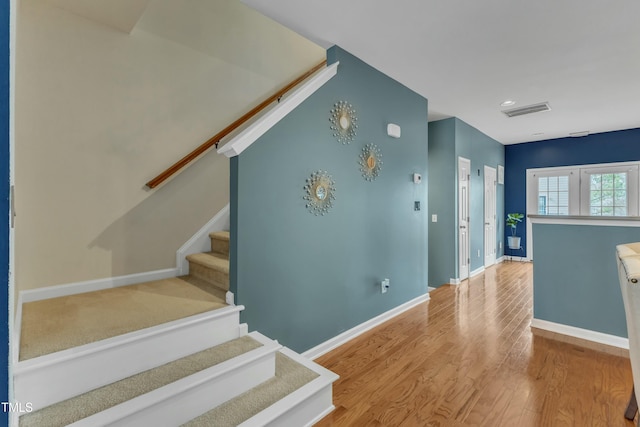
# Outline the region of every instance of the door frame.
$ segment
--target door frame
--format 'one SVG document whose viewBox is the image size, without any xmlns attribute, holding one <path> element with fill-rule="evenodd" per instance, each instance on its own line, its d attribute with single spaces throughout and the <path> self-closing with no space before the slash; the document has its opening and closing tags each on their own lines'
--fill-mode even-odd
<svg viewBox="0 0 640 427">
<path fill-rule="evenodd" d="M 471 162 L 469 159 L 459 156 L 457 167 L 457 197 L 456 236 L 458 247 L 458 276 L 459 280 L 464 280 L 470 277 L 470 245 L 471 241 L 470 232 L 470 219 L 471 213 L 470 204 L 471 180 L 470 182 L 471 166 Z M 466 220 L 466 224 L 460 224 L 463 213 L 462 210 L 463 206 L 461 202 L 463 196 L 461 193 L 461 179 L 465 177 L 461 174 L 462 164 L 466 164 L 467 168 L 466 180 L 467 184 L 466 199 L 466 205 L 467 211 Z M 459 233 L 463 226 L 466 230 L 466 241 L 462 242 L 462 233 Z M 466 247 L 466 257 L 462 250 Z M 464 262 L 466 258 L 466 266 Z"/>
<path fill-rule="evenodd" d="M 497 246 L 498 242 L 497 235 L 497 169 L 487 165 L 484 165 L 484 178 L 483 201 L 484 210 L 483 217 L 484 227 L 485 229 L 483 235 L 484 260 L 483 264 L 485 268 L 495 265 L 497 261 Z M 493 223 L 493 230 L 491 234 L 493 242 L 492 252 L 487 255 L 487 250 L 489 242 L 487 242 L 487 235 L 486 226 L 491 224 L 486 222 L 487 216 L 487 178 L 488 172 L 489 170 L 493 177 L 492 191 L 493 189 L 493 203 L 492 207 Z"/>
</svg>

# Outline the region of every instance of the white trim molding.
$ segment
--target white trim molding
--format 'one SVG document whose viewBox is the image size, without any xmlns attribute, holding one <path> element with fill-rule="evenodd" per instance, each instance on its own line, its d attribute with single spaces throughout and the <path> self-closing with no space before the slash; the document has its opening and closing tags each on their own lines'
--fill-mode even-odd
<svg viewBox="0 0 640 427">
<path fill-rule="evenodd" d="M 595 343 L 627 350 L 629 349 L 629 340 L 626 338 L 571 326 L 534 318 L 531 322 L 531 327 L 583 340 Z"/>
<path fill-rule="evenodd" d="M 218 150 L 218 153 L 223 154 L 228 157 L 234 157 L 240 154 L 271 128 L 292 111 L 333 77 L 337 74 L 338 61 L 319 71 L 297 89 L 289 95 L 285 97 L 269 111 L 234 136 Z"/>
<path fill-rule="evenodd" d="M 92 280 L 61 285 L 52 286 L 29 290 L 21 291 L 19 295 L 21 303 L 25 303 L 35 301 L 90 292 L 140 283 L 171 278 L 177 276 L 177 268 L 169 268 L 171 269 L 158 270 L 154 271 L 114 277 Z"/>
<path fill-rule="evenodd" d="M 398 315 L 422 303 L 430 300 L 430 294 L 426 293 L 362 323 L 302 353 L 302 356 L 313 360 L 346 343 L 352 339 Z"/>
<path fill-rule="evenodd" d="M 630 217 L 590 216 L 580 216 L 576 215 L 570 216 L 531 215 L 530 215 L 527 216 L 533 224 L 575 225 L 602 226 L 635 227 L 640 227 L 640 217 Z"/>
<path fill-rule="evenodd" d="M 454 285 L 458 285 L 462 282 L 461 281 L 459 278 L 453 279 L 455 278 L 450 278 L 449 283 L 447 284 Z"/>
<path fill-rule="evenodd" d="M 176 257 L 177 275 L 185 275 L 189 273 L 189 263 L 186 257 L 192 254 L 211 251 L 211 241 L 209 235 L 212 232 L 226 230 L 230 230 L 230 205 L 229 203 L 224 207 L 186 242 L 176 253 Z"/>
</svg>

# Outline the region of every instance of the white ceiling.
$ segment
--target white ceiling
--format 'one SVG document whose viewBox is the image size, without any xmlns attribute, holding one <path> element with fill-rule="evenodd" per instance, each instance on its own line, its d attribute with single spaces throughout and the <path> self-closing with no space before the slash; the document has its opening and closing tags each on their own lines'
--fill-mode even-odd
<svg viewBox="0 0 640 427">
<path fill-rule="evenodd" d="M 395 1 L 369 0 L 242 0 L 243 2 L 324 47 L 336 44 L 429 99 L 429 121 L 455 116 L 504 144 L 565 137 L 574 132 L 589 131 L 593 133 L 640 127 L 640 0 L 540 0 L 530 1 L 496 0 L 475 1 L 463 0 L 401 0 Z M 548 101 L 553 110 L 509 119 L 502 112 L 501 102 L 509 99 L 517 102 L 512 108 Z"/>
</svg>

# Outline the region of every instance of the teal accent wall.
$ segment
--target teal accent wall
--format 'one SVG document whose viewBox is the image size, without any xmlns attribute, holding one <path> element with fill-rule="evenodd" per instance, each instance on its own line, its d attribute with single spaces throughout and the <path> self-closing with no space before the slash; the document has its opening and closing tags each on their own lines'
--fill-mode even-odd
<svg viewBox="0 0 640 427">
<path fill-rule="evenodd" d="M 632 227 L 565 225 L 533 224 L 535 262 L 533 263 L 534 281 L 534 318 L 627 338 L 627 333 L 624 309 L 618 278 L 615 247 L 620 244 L 640 241 L 640 228 Z"/>
<path fill-rule="evenodd" d="M 328 63 L 339 62 L 338 74 L 239 156 L 231 168 L 231 189 L 237 193 L 231 200 L 232 239 L 236 239 L 231 269 L 237 302 L 246 306 L 241 318 L 252 330 L 258 330 L 296 351 L 304 351 L 384 312 L 426 293 L 428 273 L 428 242 L 427 157 L 428 153 L 427 100 L 338 47 L 332 47 L 327 53 Z M 315 216 L 307 211 L 303 198 L 305 181 L 316 170 L 327 170 L 336 182 L 336 198 L 333 209 L 326 216 Z M 357 110 L 358 134 L 352 144 L 344 145 L 335 140 L 329 127 L 329 112 L 336 101 L 346 100 Z M 361 151 L 366 143 L 374 143 L 382 150 L 383 166 L 379 177 L 371 183 L 362 178 L 358 163 Z M 387 123 L 397 123 L 403 131 L 400 139 L 389 138 L 386 133 Z M 385 295 L 380 292 L 380 280 L 389 277 L 391 287 Z M 423 174 L 423 184 L 413 184 L 413 172 Z M 414 201 L 421 202 L 421 211 L 414 211 Z"/>
<path fill-rule="evenodd" d="M 458 207 L 457 174 L 458 156 L 471 160 L 470 199 L 470 209 L 471 215 L 470 230 L 471 244 L 470 248 L 471 272 L 484 266 L 484 165 L 497 169 L 499 164 L 504 166 L 504 146 L 458 118 L 450 118 L 429 123 L 429 157 L 430 177 L 429 198 L 430 214 L 438 214 L 438 222 L 429 224 L 429 246 L 430 250 L 429 271 L 430 286 L 437 287 L 448 282 L 452 278 L 458 278 L 458 230 L 457 211 Z M 504 248 L 501 243 L 504 232 L 504 185 L 496 185 L 496 241 L 498 245 L 496 259 L 504 255 Z"/>
</svg>

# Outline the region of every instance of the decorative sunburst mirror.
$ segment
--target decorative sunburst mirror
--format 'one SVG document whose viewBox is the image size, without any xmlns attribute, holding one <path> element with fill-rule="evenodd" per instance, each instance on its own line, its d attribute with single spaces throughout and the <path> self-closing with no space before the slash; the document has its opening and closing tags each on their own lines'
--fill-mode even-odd
<svg viewBox="0 0 640 427">
<path fill-rule="evenodd" d="M 374 143 L 369 143 L 363 147 L 359 163 L 361 167 L 360 169 L 362 173 L 363 178 L 368 181 L 373 181 L 378 177 L 382 164 L 382 155 L 380 150 Z"/>
<path fill-rule="evenodd" d="M 331 130 L 333 131 L 333 135 L 341 144 L 349 144 L 356 136 L 358 127 L 357 122 L 356 112 L 351 105 L 345 101 L 337 101 L 330 111 Z"/>
<path fill-rule="evenodd" d="M 315 215 L 325 215 L 332 208 L 335 197 L 335 183 L 330 175 L 325 171 L 320 170 L 312 173 L 310 177 L 306 179 L 306 183 L 304 187 L 305 194 L 302 198 L 307 201 L 306 208 Z"/>
</svg>

